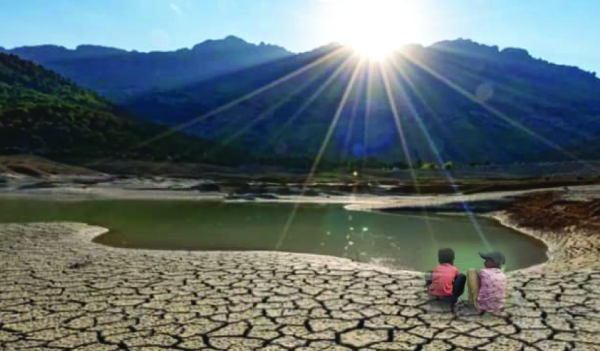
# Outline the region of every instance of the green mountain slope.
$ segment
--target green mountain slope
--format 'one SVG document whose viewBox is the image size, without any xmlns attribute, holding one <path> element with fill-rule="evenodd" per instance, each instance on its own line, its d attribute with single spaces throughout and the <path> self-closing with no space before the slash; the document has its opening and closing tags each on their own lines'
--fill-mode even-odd
<svg viewBox="0 0 600 351">
<path fill-rule="evenodd" d="M 229 149 L 220 154 L 207 155 L 206 150 L 210 149 L 210 143 L 179 133 L 151 142 L 155 136 L 165 132 L 166 128 L 137 120 L 91 91 L 79 87 L 70 81 L 33 63 L 21 59 L 14 55 L 0 54 L 0 154 L 27 153 L 58 157 L 84 157 L 88 158 L 109 157 L 138 158 L 155 160 L 176 159 L 195 161 L 211 161 L 234 160 L 238 156 Z"/>
</svg>

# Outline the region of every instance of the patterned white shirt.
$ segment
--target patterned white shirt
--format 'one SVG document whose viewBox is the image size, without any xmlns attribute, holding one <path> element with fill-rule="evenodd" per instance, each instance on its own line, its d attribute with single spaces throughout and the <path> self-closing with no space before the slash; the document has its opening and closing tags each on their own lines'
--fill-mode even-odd
<svg viewBox="0 0 600 351">
<path fill-rule="evenodd" d="M 491 312 L 497 312 L 504 308 L 506 300 L 507 278 L 505 274 L 498 268 L 488 268 L 480 271 L 479 275 L 481 284 L 478 297 L 478 303 L 480 310 Z"/>
</svg>

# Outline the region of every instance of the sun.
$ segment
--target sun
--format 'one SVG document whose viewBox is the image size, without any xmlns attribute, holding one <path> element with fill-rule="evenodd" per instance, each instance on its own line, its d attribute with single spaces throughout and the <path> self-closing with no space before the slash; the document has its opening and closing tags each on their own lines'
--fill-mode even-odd
<svg viewBox="0 0 600 351">
<path fill-rule="evenodd" d="M 326 0 L 330 8 L 327 25 L 335 39 L 343 44 L 352 48 L 358 53 L 371 59 L 383 59 L 403 46 L 416 40 L 419 30 L 420 19 L 418 11 L 413 0 Z"/>
</svg>

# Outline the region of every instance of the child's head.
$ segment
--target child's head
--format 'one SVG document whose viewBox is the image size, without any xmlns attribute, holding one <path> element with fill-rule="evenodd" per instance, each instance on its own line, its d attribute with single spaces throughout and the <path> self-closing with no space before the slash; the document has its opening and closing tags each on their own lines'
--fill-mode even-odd
<svg viewBox="0 0 600 351">
<path fill-rule="evenodd" d="M 455 257 L 454 251 L 452 249 L 448 248 L 443 248 L 445 249 L 440 249 L 438 252 L 438 262 L 441 264 L 451 264 L 453 265 Z"/>
<path fill-rule="evenodd" d="M 500 252 L 491 252 L 489 253 L 480 253 L 480 256 L 485 260 L 484 263 L 485 268 L 497 268 L 501 269 L 505 263 L 505 256 Z"/>
</svg>

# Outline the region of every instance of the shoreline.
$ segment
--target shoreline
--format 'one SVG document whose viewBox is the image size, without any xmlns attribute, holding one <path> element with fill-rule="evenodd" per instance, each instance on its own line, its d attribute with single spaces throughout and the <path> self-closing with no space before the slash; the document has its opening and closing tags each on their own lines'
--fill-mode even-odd
<svg viewBox="0 0 600 351">
<path fill-rule="evenodd" d="M 516 197 L 534 193 L 540 193 L 559 190 L 555 188 L 505 192 L 485 193 L 469 195 L 407 196 L 382 196 L 368 195 L 346 196 L 296 196 L 282 197 L 275 199 L 257 199 L 253 201 L 237 200 L 226 200 L 223 193 L 195 193 L 188 191 L 178 191 L 126 189 L 111 188 L 94 190 L 63 187 L 59 188 L 27 190 L 0 191 L 0 197 L 15 199 L 29 199 L 43 201 L 117 201 L 121 200 L 166 201 L 219 201 L 234 203 L 252 203 L 333 204 L 343 205 L 346 210 L 353 211 L 379 212 L 383 214 L 394 214 L 393 210 L 398 210 L 401 214 L 405 207 L 416 210 L 427 209 L 431 214 L 446 215 L 459 215 L 464 212 L 456 211 L 444 211 L 444 205 L 460 203 L 472 204 L 480 201 L 504 203 L 512 201 Z M 512 275 L 542 269 L 553 262 L 557 253 L 562 247 L 546 235 L 540 235 L 539 231 L 521 226 L 513 220 L 509 219 L 505 211 L 500 210 L 472 214 L 477 217 L 491 219 L 500 225 L 538 242 L 543 245 L 546 250 L 547 261 L 536 265 L 508 272 Z M 105 246 L 94 241 L 100 234 L 90 239 L 93 244 Z M 376 266 L 388 270 L 392 269 L 372 263 L 363 263 Z M 323 255 L 316 255 L 338 259 L 344 259 L 339 257 Z M 424 274 L 418 271 L 403 270 L 417 274 Z M 168 252 L 173 250 L 152 250 Z M 266 250 L 259 252 L 270 253 L 271 251 Z M 285 253 L 293 256 L 298 253 Z M 362 263 L 358 261 L 348 260 L 352 262 Z M 111 229 L 107 228 L 103 234 Z"/>
<path fill-rule="evenodd" d="M 545 246 L 547 259 L 546 261 L 536 265 L 505 273 L 508 275 L 518 274 L 520 273 L 531 272 L 542 269 L 554 260 L 556 251 L 560 249 L 554 242 L 538 235 L 533 230 L 511 223 L 504 212 L 501 211 L 481 216 L 487 218 L 492 219 L 505 228 L 511 229 L 522 235 L 540 242 Z"/>
</svg>

